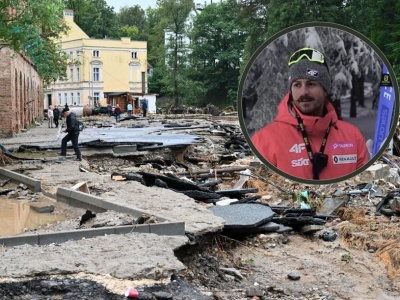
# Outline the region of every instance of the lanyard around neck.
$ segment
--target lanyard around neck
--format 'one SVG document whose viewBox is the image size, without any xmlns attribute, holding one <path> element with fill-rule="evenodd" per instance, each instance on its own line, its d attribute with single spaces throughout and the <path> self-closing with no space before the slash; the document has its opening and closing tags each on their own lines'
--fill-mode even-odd
<svg viewBox="0 0 400 300">
<path fill-rule="evenodd" d="M 311 148 L 310 141 L 307 135 L 303 121 L 299 115 L 300 114 L 296 113 L 296 117 L 299 125 L 299 128 L 302 134 L 303 140 L 305 144 L 306 150 L 311 162 L 313 162 L 313 159 L 314 155 Z M 325 134 L 320 148 L 319 153 L 323 154 L 325 149 L 330 130 L 332 126 L 332 122 L 331 120 L 325 132 Z"/>
</svg>

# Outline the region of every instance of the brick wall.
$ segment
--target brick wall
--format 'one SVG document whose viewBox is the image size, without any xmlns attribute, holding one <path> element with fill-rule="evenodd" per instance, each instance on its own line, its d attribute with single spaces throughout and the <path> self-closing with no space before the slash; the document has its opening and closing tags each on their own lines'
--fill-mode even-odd
<svg viewBox="0 0 400 300">
<path fill-rule="evenodd" d="M 11 137 L 20 132 L 22 128 L 27 128 L 37 121 L 41 120 L 43 116 L 44 99 L 43 92 L 43 83 L 32 63 L 25 57 L 14 52 L 6 47 L 0 48 L 0 137 Z"/>
</svg>

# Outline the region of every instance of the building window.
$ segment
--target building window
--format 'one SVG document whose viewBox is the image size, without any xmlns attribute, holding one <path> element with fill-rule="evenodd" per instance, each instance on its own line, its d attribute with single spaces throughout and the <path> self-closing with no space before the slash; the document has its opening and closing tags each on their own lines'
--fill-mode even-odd
<svg viewBox="0 0 400 300">
<path fill-rule="evenodd" d="M 81 99 L 80 92 L 77 92 L 77 105 L 80 105 L 81 103 Z"/>
<path fill-rule="evenodd" d="M 137 59 L 138 57 L 137 56 L 137 52 L 136 51 L 132 51 L 131 54 L 131 58 L 133 59 Z"/>
<path fill-rule="evenodd" d="M 69 53 L 69 58 L 72 59 L 73 57 L 73 52 L 71 50 Z"/>
<path fill-rule="evenodd" d="M 64 104 L 67 104 L 67 100 L 68 96 L 67 93 L 64 93 Z"/>
<path fill-rule="evenodd" d="M 99 57 L 99 50 L 93 50 L 93 55 L 91 56 L 95 57 Z"/>
<path fill-rule="evenodd" d="M 73 82 L 73 76 L 74 78 L 73 73 L 73 68 L 70 68 L 70 82 Z"/>
<path fill-rule="evenodd" d="M 140 65 L 137 63 L 131 63 L 130 66 L 130 82 L 139 82 L 140 80 Z"/>
<path fill-rule="evenodd" d="M 93 67 L 93 81 L 100 81 L 100 68 L 98 67 Z"/>
<path fill-rule="evenodd" d="M 93 96 L 94 100 L 94 105 L 97 106 L 95 105 L 99 104 L 100 100 L 100 93 L 98 92 L 94 92 L 94 98 Z"/>
<path fill-rule="evenodd" d="M 74 105 L 74 94 L 75 93 L 71 92 L 70 97 L 70 104 L 73 105 Z"/>
<path fill-rule="evenodd" d="M 61 93 L 58 93 L 58 100 L 57 98 L 58 102 L 57 101 L 58 105 L 61 105 L 62 98 Z"/>
<path fill-rule="evenodd" d="M 80 69 L 78 66 L 76 71 L 77 75 L 77 82 L 80 82 Z"/>
</svg>

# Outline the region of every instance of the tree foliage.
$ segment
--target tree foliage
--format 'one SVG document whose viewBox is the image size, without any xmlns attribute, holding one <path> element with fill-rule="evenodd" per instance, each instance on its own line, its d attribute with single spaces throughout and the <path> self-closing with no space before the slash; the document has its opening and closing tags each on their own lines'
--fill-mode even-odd
<svg viewBox="0 0 400 300">
<path fill-rule="evenodd" d="M 242 61 L 247 34 L 241 28 L 239 23 L 240 17 L 240 12 L 238 4 L 233 0 L 209 5 L 195 18 L 191 34 L 192 46 L 191 60 L 190 61 L 192 68 L 192 79 L 202 83 L 206 91 L 205 95 L 198 97 L 216 104 L 232 104 L 236 99 L 236 94 L 238 83 L 240 66 Z"/>
<path fill-rule="evenodd" d="M 175 107 L 179 106 L 180 91 L 179 86 L 181 75 L 180 70 L 185 67 L 185 59 L 187 55 L 188 46 L 185 41 L 185 37 L 187 36 L 187 21 L 190 13 L 194 8 L 193 0 L 159 0 L 158 3 L 161 17 L 160 24 L 162 24 L 167 32 L 167 34 L 170 33 L 168 41 L 166 41 L 166 58 L 165 62 L 167 66 L 171 71 L 171 75 L 170 79 L 172 87 L 172 95 Z"/>
<path fill-rule="evenodd" d="M 211 102 L 216 105 L 224 105 L 235 101 L 239 77 L 251 56 L 265 40 L 280 31 L 290 26 L 309 21 L 321 21 L 342 24 L 360 32 L 373 41 L 383 52 L 394 67 L 396 73 L 400 78 L 400 1 L 394 0 L 223 0 L 205 4 L 202 10 L 195 10 L 194 0 L 158 0 L 155 8 L 148 7 L 145 11 L 138 5 L 124 7 L 117 13 L 103 0 L 0 0 L 0 37 L 8 46 L 17 51 L 23 51 L 31 57 L 45 81 L 49 82 L 65 75 L 66 60 L 63 53 L 52 42 L 65 28 L 61 21 L 63 8 L 73 9 L 74 13 L 74 21 L 92 38 L 119 38 L 126 35 L 133 40 L 147 40 L 148 50 L 148 61 L 154 68 L 154 77 L 149 79 L 149 91 L 174 98 L 177 107 L 180 103 L 203 105 Z M 11 18 L 8 12 L 8 7 L 14 7 L 15 13 Z M 165 32 L 170 34 L 169 42 L 165 41 Z M 334 51 L 325 47 L 326 51 Z"/>
<path fill-rule="evenodd" d="M 66 25 L 62 22 L 64 5 L 62 0 L 27 0 L 23 1 L 13 0 L 0 1 L 0 37 L 2 45 L 5 45 L 17 52 L 21 52 L 31 58 L 43 80 L 47 83 L 55 80 L 59 77 L 65 76 L 65 68 L 59 67 L 66 63 L 66 58 L 61 50 L 56 47 L 54 40 L 67 30 Z"/>
<path fill-rule="evenodd" d="M 126 6 L 122 7 L 118 14 L 117 15 L 119 22 L 120 26 L 124 27 L 127 26 L 132 27 L 136 27 L 138 31 L 137 38 L 137 39 L 141 39 L 145 38 L 144 32 L 146 24 L 146 20 L 145 11 L 138 5 L 137 5 L 130 7 Z"/>
</svg>

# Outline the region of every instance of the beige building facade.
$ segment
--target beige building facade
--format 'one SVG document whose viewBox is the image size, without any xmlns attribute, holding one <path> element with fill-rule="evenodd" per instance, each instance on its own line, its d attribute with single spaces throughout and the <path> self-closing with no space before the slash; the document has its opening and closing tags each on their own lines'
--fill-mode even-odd
<svg viewBox="0 0 400 300">
<path fill-rule="evenodd" d="M 51 105 L 64 106 L 66 103 L 69 106 L 87 106 L 94 107 L 98 105 L 105 105 L 110 102 L 113 105 L 117 104 L 111 102 L 107 95 L 114 94 L 126 95 L 125 103 L 135 100 L 135 96 L 137 97 L 147 94 L 148 83 L 147 56 L 147 42 L 143 41 L 131 41 L 130 38 L 121 38 L 120 40 L 102 39 L 91 39 L 73 20 L 73 11 L 67 9 L 64 13 L 64 18 L 67 24 L 71 28 L 68 34 L 62 37 L 59 42 L 62 48 L 69 56 L 69 60 L 67 68 L 67 79 L 63 81 L 58 81 L 46 87 L 45 92 L 44 109 Z"/>
</svg>

